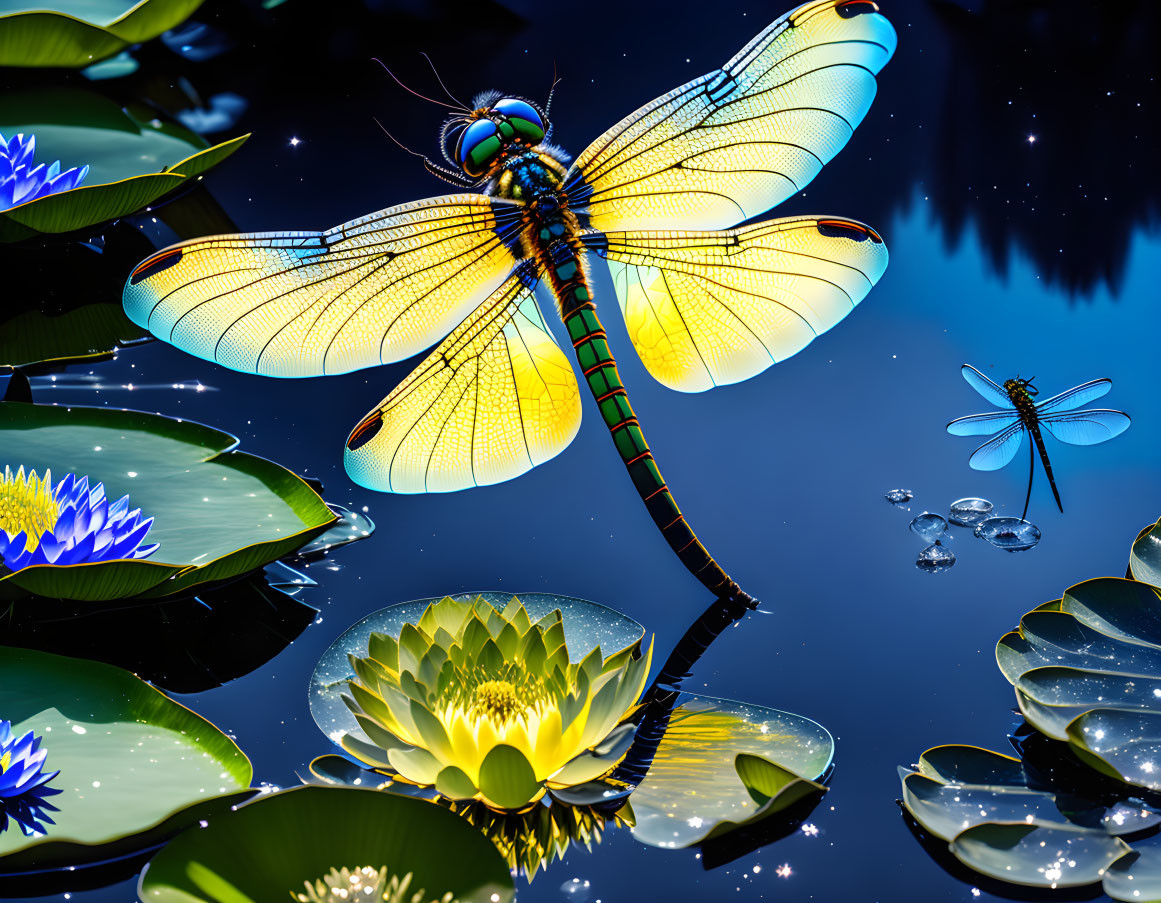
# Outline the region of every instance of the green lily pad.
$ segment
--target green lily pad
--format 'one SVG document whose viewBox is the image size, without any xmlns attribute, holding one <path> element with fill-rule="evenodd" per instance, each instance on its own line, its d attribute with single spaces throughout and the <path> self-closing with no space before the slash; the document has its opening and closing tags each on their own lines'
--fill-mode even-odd
<svg viewBox="0 0 1161 903">
<path fill-rule="evenodd" d="M 207 827 L 186 831 L 153 858 L 140 878 L 139 898 L 150 903 L 256 903 L 287 899 L 335 869 L 386 868 L 395 876 L 412 875 L 407 897 L 423 888 L 422 901 L 439 900 L 447 892 L 461 903 L 507 903 L 514 898 L 514 885 L 506 863 L 488 839 L 463 819 L 427 801 L 356 788 L 305 786 L 262 797 L 236 810 L 212 817 Z"/>
<path fill-rule="evenodd" d="M 300 548 L 335 523 L 336 517 L 301 478 L 270 461 L 236 450 L 237 438 L 198 423 L 133 411 L 0 402 L 0 446 L 6 463 L 42 472 L 50 467 L 58 479 L 71 472 L 105 484 L 107 496 L 113 499 L 128 494 L 133 505 L 155 520 L 148 539 L 161 545 L 151 558 L 70 565 L 37 565 L 0 575 L 0 597 L 17 598 L 28 595 L 87 601 L 170 596 L 202 584 L 226 580 L 248 573 Z"/>
<path fill-rule="evenodd" d="M 0 66 L 45 67 L 83 67 L 116 53 L 129 45 L 147 41 L 180 24 L 200 6 L 203 0 L 53 0 L 49 2 L 29 2 L 25 0 L 0 0 Z"/>
<path fill-rule="evenodd" d="M 174 122 L 162 120 L 149 107 L 131 106 L 123 108 L 98 93 L 75 88 L 47 88 L 7 93 L 0 99 L 0 132 L 6 136 L 19 133 L 35 135 L 37 160 L 47 162 L 59 159 L 63 168 L 89 166 L 89 172 L 82 185 L 0 211 L 0 240 L 15 241 L 40 233 L 62 233 L 81 229 L 134 213 L 208 170 L 235 151 L 249 136 L 241 136 L 211 147 L 204 139 Z"/>
<path fill-rule="evenodd" d="M 821 794 L 827 789 L 818 782 L 831 766 L 834 744 L 830 733 L 814 721 L 791 713 L 709 697 L 682 694 L 646 776 L 629 798 L 636 821 L 631 833 L 643 843 L 664 848 L 688 847 L 774 815 L 813 793 Z"/>
<path fill-rule="evenodd" d="M 49 799 L 58 809 L 46 835 L 27 837 L 15 829 L 0 834 L 0 874 L 83 865 L 126 855 L 160 843 L 197 821 L 250 797 L 251 764 L 234 743 L 213 725 L 128 672 L 109 665 L 34 651 L 0 647 L 0 709 L 18 734 L 31 730 L 42 737 L 42 749 L 47 751 L 46 768 L 61 771 L 48 785 L 62 791 Z"/>
<path fill-rule="evenodd" d="M 1059 601 L 1059 610 L 1036 610 L 1022 617 L 1019 631 L 1005 635 L 997 645 L 997 661 L 1008 680 L 1014 684 L 1021 711 L 1031 726 L 1052 738 L 1067 742 L 1086 763 L 1107 775 L 1152 790 L 1161 790 L 1161 602 L 1153 585 L 1121 578 L 1098 578 L 1071 587 Z"/>
</svg>

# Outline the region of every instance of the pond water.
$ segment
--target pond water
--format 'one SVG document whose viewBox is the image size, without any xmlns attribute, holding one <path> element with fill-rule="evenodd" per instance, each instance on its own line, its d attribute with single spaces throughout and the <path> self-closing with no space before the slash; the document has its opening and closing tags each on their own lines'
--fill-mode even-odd
<svg viewBox="0 0 1161 903">
<path fill-rule="evenodd" d="M 1157 177 L 1157 12 L 1142 1 L 1097 13 L 1097 2 L 881 2 L 900 37 L 866 122 L 813 183 L 776 212 L 845 215 L 874 225 L 890 247 L 890 265 L 877 287 L 847 319 L 796 356 L 750 381 L 697 395 L 676 394 L 653 381 L 633 352 L 602 269 L 595 292 L 636 411 L 686 517 L 715 557 L 763 605 L 708 648 L 686 689 L 804 714 L 829 728 L 838 743 L 830 792 L 792 835 L 708 870 L 695 851 L 654 850 L 615 830 L 591 853 L 575 849 L 518 892 L 520 901 L 742 900 L 967 901 L 994 897 L 945 871 L 916 842 L 899 812 L 897 769 L 939 743 L 967 743 L 1007 752 L 1015 700 L 994 659 L 995 641 L 1027 611 L 1084 578 L 1122 574 L 1137 530 L 1161 516 L 1161 427 L 1155 387 L 1161 270 Z M 642 622 L 664 654 L 711 599 L 678 563 L 647 517 L 589 399 L 580 433 L 564 453 L 512 482 L 447 495 L 381 495 L 353 485 L 342 470 L 342 445 L 351 427 L 412 369 L 413 361 L 327 379 L 273 380 L 229 371 L 155 342 L 71 371 L 111 385 L 201 383 L 218 391 L 94 390 L 81 381 L 37 394 L 38 401 L 139 407 L 204 422 L 241 437 L 243 448 L 325 483 L 328 500 L 371 513 L 378 532 L 310 572 L 321 583 L 300 597 L 319 609 L 318 619 L 275 659 L 223 687 L 177 698 L 232 735 L 254 763 L 255 780 L 290 787 L 313 757 L 332 750 L 307 710 L 307 682 L 320 655 L 351 624 L 386 604 L 465 591 L 543 591 L 600 601 Z M 782 9 L 761 3 L 715 3 L 712 12 L 667 3 L 387 2 L 323 5 L 290 0 L 270 11 L 220 0 L 194 14 L 232 38 L 233 48 L 208 60 L 186 60 L 151 45 L 134 79 L 186 77 L 203 98 L 230 90 L 249 103 L 230 133 L 254 132 L 248 144 L 204 179 L 205 188 L 238 230 L 315 229 L 447 189 L 381 133 L 374 116 L 408 146 L 430 152 L 442 112 L 399 89 L 369 58 L 378 56 L 425 94 L 437 88 L 418 51 L 428 51 L 455 93 L 498 87 L 542 98 L 557 70 L 554 139 L 574 153 L 633 108 L 727 59 Z M 1007 554 L 954 525 L 941 541 L 956 557 L 955 567 L 931 574 L 915 567 L 926 540 L 907 530 L 912 517 L 970 497 L 991 500 L 994 515 L 1020 516 L 1028 473 L 1022 459 L 992 474 L 967 468 L 973 442 L 946 434 L 948 420 L 987 408 L 959 375 L 965 362 L 998 379 L 1034 375 L 1045 397 L 1092 378 L 1114 380 L 1106 405 L 1132 414 L 1133 426 L 1114 442 L 1086 449 L 1048 441 L 1065 513 L 1038 472 L 1027 517 L 1043 532 L 1034 550 Z M 85 903 L 134 901 L 133 881 L 70 895 Z M 89 290 L 47 267 L 36 281 L 54 294 Z M 160 247 L 174 236 L 145 217 L 138 223 Z M 24 265 L 21 249 L 0 249 L 6 272 Z M 915 497 L 895 507 L 883 495 L 900 486 Z M 100 83 L 116 98 L 124 83 Z"/>
</svg>

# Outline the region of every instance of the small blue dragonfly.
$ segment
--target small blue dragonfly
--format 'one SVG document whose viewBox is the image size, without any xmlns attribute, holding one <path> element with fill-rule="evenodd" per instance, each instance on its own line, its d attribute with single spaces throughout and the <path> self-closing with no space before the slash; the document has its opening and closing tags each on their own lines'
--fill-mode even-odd
<svg viewBox="0 0 1161 903">
<path fill-rule="evenodd" d="M 993 435 L 990 439 L 974 451 L 968 462 L 973 469 L 984 471 L 998 470 L 1010 462 L 1019 450 L 1026 432 L 1032 436 L 1029 446 L 1029 482 L 1022 519 L 1026 515 L 1033 481 L 1035 458 L 1033 448 L 1038 453 L 1059 509 L 1064 511 L 1043 439 L 1042 431 L 1067 444 L 1083 446 L 1099 444 L 1119 435 L 1129 427 L 1131 420 L 1124 412 L 1108 409 L 1075 410 L 1105 395 L 1112 389 L 1112 380 L 1098 379 L 1080 385 L 1040 402 L 1033 401 L 1039 393 L 1031 378 L 1008 379 L 1001 386 L 970 365 L 964 364 L 961 370 L 964 379 L 983 397 L 1004 410 L 961 417 L 947 424 L 947 432 L 958 436 Z"/>
</svg>

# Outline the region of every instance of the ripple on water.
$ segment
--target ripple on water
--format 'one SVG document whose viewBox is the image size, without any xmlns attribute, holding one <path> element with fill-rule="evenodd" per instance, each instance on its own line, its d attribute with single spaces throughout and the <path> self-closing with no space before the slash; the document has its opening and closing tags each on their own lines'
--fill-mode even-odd
<svg viewBox="0 0 1161 903">
<path fill-rule="evenodd" d="M 969 497 L 957 500 L 950 505 L 948 519 L 951 524 L 964 527 L 975 526 L 992 515 L 993 504 L 986 499 Z"/>
<path fill-rule="evenodd" d="M 975 527 L 974 534 L 995 546 L 1010 552 L 1024 551 L 1032 548 L 1041 540 L 1041 531 L 1037 526 L 1026 520 L 1009 516 L 987 518 Z"/>
</svg>

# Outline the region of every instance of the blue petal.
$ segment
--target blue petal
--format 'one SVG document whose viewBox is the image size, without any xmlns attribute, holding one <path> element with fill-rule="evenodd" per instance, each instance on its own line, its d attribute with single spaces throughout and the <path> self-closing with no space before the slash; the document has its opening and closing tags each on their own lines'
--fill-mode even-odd
<svg viewBox="0 0 1161 903">
<path fill-rule="evenodd" d="M 66 542 L 73 537 L 76 532 L 77 508 L 73 506 L 68 506 L 61 511 L 56 524 L 54 526 L 52 532 L 58 540 Z"/>
<path fill-rule="evenodd" d="M 58 503 L 62 501 L 65 496 L 71 491 L 75 480 L 74 474 L 70 473 L 61 479 L 57 486 L 54 494 L 54 498 Z"/>
</svg>

